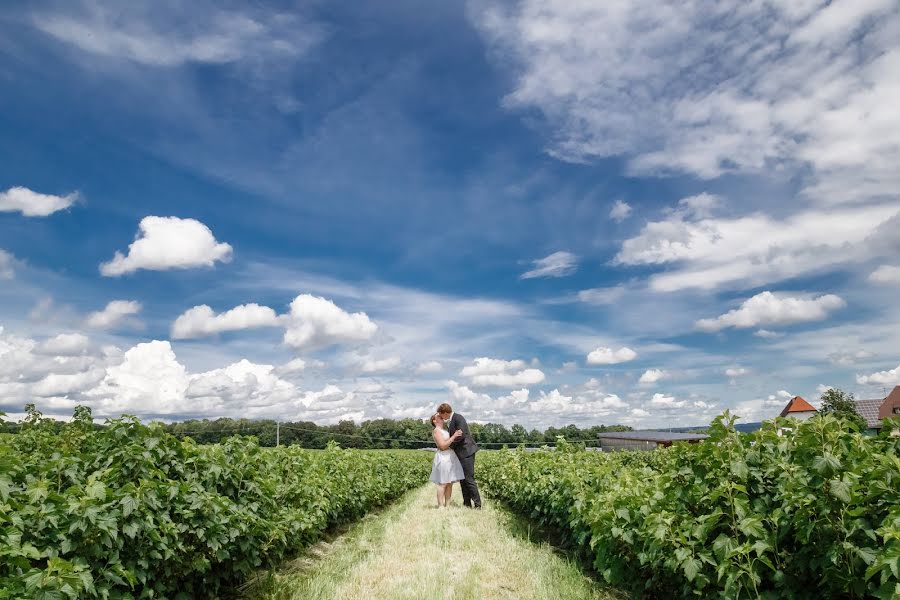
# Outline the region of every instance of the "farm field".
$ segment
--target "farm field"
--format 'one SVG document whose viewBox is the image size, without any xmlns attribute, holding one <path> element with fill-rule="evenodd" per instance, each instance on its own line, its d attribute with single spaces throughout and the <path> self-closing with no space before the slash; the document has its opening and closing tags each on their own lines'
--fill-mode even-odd
<svg viewBox="0 0 900 600">
<path fill-rule="evenodd" d="M 219 597 L 241 583 L 247 575 L 317 541 L 330 526 L 360 517 L 373 508 L 387 503 L 428 479 L 431 455 L 414 451 L 368 451 L 329 449 L 260 448 L 253 439 L 235 437 L 219 445 L 200 446 L 188 440 L 183 443 L 156 426 L 148 427 L 131 418 L 117 419 L 101 430 L 93 429 L 88 411 L 76 411 L 75 419 L 57 435 L 36 417 L 18 434 L 0 442 L 0 598 L 116 598 L 149 597 L 186 598 Z"/>
<path fill-rule="evenodd" d="M 493 497 L 564 534 L 611 584 L 654 597 L 793 598 L 899 598 L 900 590 L 900 438 L 889 435 L 887 426 L 879 438 L 845 431 L 846 423 L 831 417 L 819 417 L 800 423 L 794 421 L 770 423 L 751 435 L 739 434 L 727 414 L 715 420 L 704 443 L 645 453 L 601 454 L 564 446 L 556 452 L 501 451 L 482 455 L 479 477 Z M 790 427 L 779 433 L 779 425 Z"/>
<path fill-rule="evenodd" d="M 445 600 L 610 600 L 627 597 L 584 576 L 579 568 L 545 544 L 533 544 L 525 537 L 520 521 L 495 502 L 487 501 L 480 512 L 461 508 L 460 489 L 455 485 L 453 507 L 439 510 L 434 507 L 434 490 L 430 484 L 410 493 L 381 513 L 367 516 L 333 541 L 319 543 L 299 558 L 286 564 L 258 589 L 251 589 L 248 598 L 259 600 L 415 600 L 423 599 Z"/>
<path fill-rule="evenodd" d="M 32 413 L 18 434 L 0 438 L 0 598 L 194 598 L 245 595 L 254 598 L 514 598 L 725 597 L 729 598 L 900 597 L 900 439 L 887 433 L 872 438 L 847 430 L 847 423 L 826 415 L 802 423 L 777 421 L 750 435 L 737 432 L 728 413 L 714 421 L 707 442 L 651 452 L 598 453 L 561 441 L 555 450 L 527 452 L 516 449 L 479 452 L 476 472 L 487 500 L 483 511 L 461 509 L 458 487 L 451 510 L 433 509 L 433 488 L 427 482 L 432 454 L 419 451 L 275 448 L 263 448 L 252 438 L 233 437 L 219 444 L 199 445 L 132 418 L 116 419 L 98 430 L 85 409 L 77 409 L 74 420 L 60 428 Z M 577 561 L 569 560 L 522 530 L 532 524 L 553 532 Z M 592 565 L 596 577 L 585 577 L 578 563 Z M 334 526 L 350 524 L 340 535 Z"/>
</svg>

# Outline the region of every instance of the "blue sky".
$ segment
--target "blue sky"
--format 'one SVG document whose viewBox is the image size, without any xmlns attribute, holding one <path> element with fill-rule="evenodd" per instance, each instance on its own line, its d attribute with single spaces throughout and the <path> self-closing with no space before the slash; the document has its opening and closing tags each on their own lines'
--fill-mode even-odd
<svg viewBox="0 0 900 600">
<path fill-rule="evenodd" d="M 426 417 L 438 402 L 449 401 L 473 419 L 529 425 L 625 423 L 640 427 L 701 424 L 728 408 L 750 421 L 775 415 L 794 393 L 813 400 L 829 385 L 874 398 L 899 383 L 900 283 L 900 113 L 900 9 L 897 2 L 740 3 L 544 2 L 410 3 L 191 3 L 29 2 L 0 7 L 0 387 L 0 408 L 15 418 L 28 400 L 56 416 L 88 403 L 100 417 L 128 412 L 151 418 L 241 416 L 333 422 L 342 418 Z"/>
</svg>

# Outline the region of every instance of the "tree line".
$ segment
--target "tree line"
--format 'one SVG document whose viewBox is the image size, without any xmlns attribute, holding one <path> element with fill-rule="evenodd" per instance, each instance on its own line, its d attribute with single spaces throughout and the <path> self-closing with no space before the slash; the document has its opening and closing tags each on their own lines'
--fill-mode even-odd
<svg viewBox="0 0 900 600">
<path fill-rule="evenodd" d="M 261 446 L 294 445 L 304 448 L 323 449 L 332 441 L 346 448 L 371 449 L 406 449 L 427 448 L 434 445 L 431 433 L 432 427 L 428 421 L 417 419 L 375 419 L 358 423 L 348 420 L 329 425 L 320 425 L 310 421 L 277 422 L 273 420 L 219 418 L 215 419 L 197 419 L 161 424 L 166 431 L 180 438 L 189 437 L 201 444 L 215 444 L 235 435 L 256 437 Z M 586 446 L 598 445 L 597 434 L 606 432 L 631 431 L 631 427 L 620 425 L 598 425 L 582 428 L 572 424 L 561 427 L 550 427 L 541 432 L 537 429 L 528 430 L 519 423 L 508 428 L 504 424 L 489 423 L 470 423 L 470 431 L 477 442 L 487 447 L 523 445 L 534 446 L 556 442 L 559 436 L 570 442 L 583 442 Z M 20 424 L 4 422 L 0 418 L 0 432 L 17 433 Z M 33 404 L 28 404 L 25 413 L 32 415 L 38 412 Z M 63 422 L 59 421 L 57 429 L 62 429 Z"/>
</svg>

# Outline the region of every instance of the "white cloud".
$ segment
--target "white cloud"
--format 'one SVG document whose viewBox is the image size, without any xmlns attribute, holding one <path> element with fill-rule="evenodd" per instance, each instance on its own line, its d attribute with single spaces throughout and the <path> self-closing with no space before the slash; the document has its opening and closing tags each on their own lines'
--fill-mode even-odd
<svg viewBox="0 0 900 600">
<path fill-rule="evenodd" d="M 62 196 L 38 193 L 24 187 L 12 187 L 7 190 L 0 192 L 0 212 L 19 212 L 26 217 L 44 217 L 69 207 L 79 198 L 79 194 L 75 192 Z"/>
<path fill-rule="evenodd" d="M 648 417 L 650 417 L 652 413 L 643 409 L 639 408 L 634 408 L 630 410 L 629 415 L 634 418 L 638 419 L 642 419 Z"/>
<path fill-rule="evenodd" d="M 865 350 L 858 350 L 854 351 L 850 350 L 839 350 L 828 355 L 829 361 L 833 364 L 843 366 L 849 366 L 873 357 L 874 354 Z"/>
<path fill-rule="evenodd" d="M 669 373 L 667 371 L 659 369 L 648 369 L 640 376 L 639 381 L 640 384 L 651 385 L 656 383 L 661 380 L 669 377 Z"/>
<path fill-rule="evenodd" d="M 761 398 L 738 402 L 732 411 L 735 414 L 739 417 L 741 422 L 757 422 L 774 418 L 778 416 L 781 411 L 793 396 L 792 394 L 784 390 L 779 390 L 777 393 L 768 395 L 766 398 Z"/>
<path fill-rule="evenodd" d="M 892 236 L 889 225 L 898 213 L 897 204 L 882 204 L 851 209 L 801 211 L 780 220 L 760 213 L 732 218 L 701 218 L 684 210 L 673 211 L 665 220 L 647 223 L 638 235 L 625 241 L 614 259 L 615 264 L 627 266 L 670 266 L 666 271 L 650 276 L 650 287 L 657 291 L 668 292 L 694 288 L 709 289 L 724 287 L 752 287 L 796 276 L 824 271 L 839 265 L 867 260 L 875 256 L 888 254 L 891 250 L 879 245 L 880 239 Z"/>
<path fill-rule="evenodd" d="M 702 331 L 715 332 L 729 327 L 740 328 L 751 328 L 763 325 L 785 325 L 793 323 L 815 321 L 826 319 L 830 312 L 845 307 L 847 303 L 838 296 L 829 294 L 813 298 L 790 297 L 765 291 L 744 301 L 740 308 L 732 310 L 713 319 L 700 319 L 695 326 Z"/>
<path fill-rule="evenodd" d="M 115 300 L 108 303 L 103 310 L 90 313 L 84 322 L 87 327 L 98 329 L 109 329 L 121 323 L 125 318 L 139 313 L 142 309 L 141 303 L 136 301 L 119 300 Z"/>
<path fill-rule="evenodd" d="M 650 403 L 653 407 L 667 409 L 682 408 L 687 405 L 687 401 L 677 399 L 673 396 L 666 395 L 661 393 L 655 393 L 650 400 Z"/>
<path fill-rule="evenodd" d="M 86 351 L 89 346 L 89 340 L 85 335 L 78 333 L 72 333 L 68 334 L 60 334 L 40 344 L 35 350 L 41 354 L 53 355 L 70 356 L 80 354 Z"/>
<path fill-rule="evenodd" d="M 243 359 L 226 367 L 190 376 L 190 381 L 185 391 L 185 399 L 193 404 L 193 410 L 200 410 L 204 412 L 224 412 L 232 414 L 238 411 L 249 411 L 281 407 L 297 399 L 298 393 L 294 385 L 279 378 L 274 367 L 270 365 L 258 364 Z"/>
<path fill-rule="evenodd" d="M 66 396 L 91 389 L 104 378 L 106 372 L 102 369 L 92 369 L 87 371 L 68 374 L 51 373 L 31 386 L 30 390 L 33 395 L 40 397 L 53 397 Z"/>
<path fill-rule="evenodd" d="M 142 219 L 139 225 L 139 232 L 135 240 L 129 247 L 128 255 L 117 252 L 111 261 L 100 266 L 101 273 L 105 276 L 118 276 L 142 269 L 155 270 L 182 269 L 197 267 L 212 267 L 217 262 L 230 262 L 233 248 L 228 244 L 218 242 L 205 224 L 193 219 L 182 219 L 175 217 L 163 217 L 149 216 Z"/>
<path fill-rule="evenodd" d="M 402 360 L 398 357 L 389 357 L 382 359 L 368 359 L 362 362 L 359 369 L 364 373 L 371 373 L 395 371 L 402 364 Z"/>
<path fill-rule="evenodd" d="M 416 369 L 416 372 L 421 374 L 430 373 L 435 373 L 440 372 L 443 368 L 442 364 L 437 361 L 427 361 L 419 364 Z"/>
<path fill-rule="evenodd" d="M 743 367 L 730 367 L 726 368 L 724 372 L 727 377 L 734 378 L 740 377 L 745 375 L 749 373 L 749 370 Z"/>
<path fill-rule="evenodd" d="M 173 339 L 183 339 L 194 338 L 218 334 L 224 332 L 279 325 L 279 319 L 274 309 L 253 303 L 238 306 L 218 315 L 207 305 L 196 306 L 186 311 L 175 320 L 171 329 L 171 335 Z"/>
<path fill-rule="evenodd" d="M 521 360 L 505 360 L 482 357 L 477 359 L 471 364 L 461 369 L 460 376 L 469 377 L 472 384 L 478 386 L 508 387 L 532 385 L 544 382 L 545 375 L 541 370 L 533 368 L 526 368 L 526 363 Z"/>
<path fill-rule="evenodd" d="M 626 291 L 625 286 L 618 286 L 580 290 L 577 294 L 577 299 L 582 302 L 589 304 L 602 305 L 608 305 L 615 304 L 624 297 Z"/>
<path fill-rule="evenodd" d="M 874 385 L 891 386 L 900 385 L 900 364 L 895 369 L 888 370 L 872 373 L 868 375 L 856 375 L 856 382 L 861 385 Z"/>
<path fill-rule="evenodd" d="M 890 285 L 900 285 L 900 267 L 888 265 L 881 265 L 869 275 L 868 280 L 875 283 Z"/>
<path fill-rule="evenodd" d="M 12 279 L 14 276 L 14 259 L 12 255 L 0 248 L 0 280 L 7 279 Z"/>
<path fill-rule="evenodd" d="M 617 350 L 607 347 L 598 347 L 587 355 L 587 365 L 606 365 L 624 363 L 632 360 L 637 357 L 637 353 L 628 347 L 622 347 Z"/>
<path fill-rule="evenodd" d="M 485 37 L 493 56 L 516 75 L 515 86 L 504 100 L 504 106 L 525 112 L 540 111 L 553 132 L 547 150 L 557 158 L 577 162 L 624 155 L 631 173 L 686 172 L 706 179 L 729 172 L 764 173 L 791 170 L 809 177 L 808 195 L 818 201 L 834 203 L 896 194 L 899 178 L 894 167 L 900 160 L 900 117 L 890 107 L 900 103 L 897 4 L 889 0 L 793 3 L 724 1 L 713 5 L 700 2 L 572 2 L 564 0 L 527 0 L 520 3 L 482 2 L 469 13 Z"/>
<path fill-rule="evenodd" d="M 627 203 L 620 199 L 615 202 L 609 213 L 610 218 L 619 224 L 630 216 L 632 212 L 632 207 Z"/>
<path fill-rule="evenodd" d="M 136 5 L 119 8 L 114 11 L 103 10 L 97 7 L 79 14 L 73 13 L 37 14 L 34 24 L 44 32 L 83 51 L 117 60 L 126 60 L 152 67 L 175 67 L 186 63 L 219 64 L 232 63 L 244 60 L 262 60 L 296 56 L 312 46 L 321 36 L 317 29 L 285 13 L 269 16 L 219 10 L 213 8 L 192 4 L 173 11 L 147 11 Z"/>
<path fill-rule="evenodd" d="M 777 332 L 764 329 L 761 329 L 753 333 L 754 336 L 766 339 L 772 339 L 781 337 L 785 334 Z"/>
<path fill-rule="evenodd" d="M 281 374 L 298 373 L 303 371 L 306 369 L 307 365 L 306 361 L 301 358 L 295 358 L 277 368 L 277 372 Z"/>
<path fill-rule="evenodd" d="M 108 368 L 105 376 L 99 385 L 85 394 L 93 399 L 105 414 L 139 413 L 148 414 L 173 415 L 190 411 L 191 407 L 185 402 L 184 395 L 189 383 L 189 377 L 184 366 L 178 362 L 169 341 L 154 341 L 138 344 L 125 352 L 121 363 Z"/>
<path fill-rule="evenodd" d="M 372 338 L 379 328 L 364 312 L 350 313 L 343 310 L 327 299 L 307 294 L 301 294 L 291 303 L 287 327 L 284 337 L 284 343 L 298 349 L 323 347 L 339 343 L 367 341 Z"/>
<path fill-rule="evenodd" d="M 534 268 L 524 273 L 520 277 L 521 279 L 540 278 L 546 277 L 557 278 L 572 275 L 577 269 L 577 256 L 571 253 L 563 251 L 558 251 L 546 257 L 533 261 Z"/>
<path fill-rule="evenodd" d="M 462 406 L 455 406 L 454 409 L 459 413 L 459 408 L 472 409 L 472 408 L 482 406 L 491 402 L 491 397 L 486 394 L 476 393 L 468 387 L 460 384 L 452 380 L 447 380 L 445 384 L 453 398 L 457 402 L 462 404 Z"/>
</svg>

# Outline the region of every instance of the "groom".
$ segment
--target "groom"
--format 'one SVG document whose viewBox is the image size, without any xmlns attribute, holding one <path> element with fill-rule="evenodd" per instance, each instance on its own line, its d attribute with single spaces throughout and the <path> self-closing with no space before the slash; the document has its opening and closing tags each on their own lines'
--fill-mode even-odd
<svg viewBox="0 0 900 600">
<path fill-rule="evenodd" d="M 444 421 L 448 423 L 449 432 L 451 436 L 458 430 L 464 434 L 450 445 L 455 452 L 463 468 L 464 480 L 460 482 L 464 506 L 477 509 L 481 509 L 481 500 L 474 474 L 475 462 L 475 454 L 479 449 L 471 435 L 466 421 L 462 415 L 453 413 L 452 408 L 449 404 L 443 403 L 438 408 L 438 412 Z"/>
</svg>

